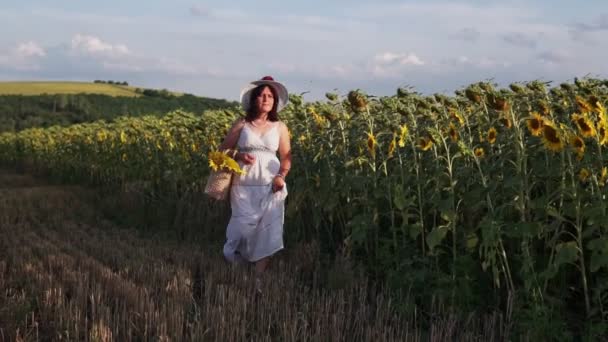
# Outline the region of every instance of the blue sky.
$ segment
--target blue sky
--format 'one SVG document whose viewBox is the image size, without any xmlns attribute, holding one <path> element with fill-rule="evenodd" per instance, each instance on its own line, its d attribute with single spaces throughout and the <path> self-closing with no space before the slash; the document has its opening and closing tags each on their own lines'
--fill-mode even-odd
<svg viewBox="0 0 608 342">
<path fill-rule="evenodd" d="M 244 83 L 271 74 L 295 93 L 309 92 L 304 97 L 310 100 L 321 98 L 325 92 L 335 90 L 343 94 L 356 87 L 375 95 L 392 95 L 399 86 L 411 86 L 423 93 L 449 93 L 473 82 L 492 79 L 501 85 L 538 79 L 559 82 L 587 75 L 608 78 L 608 4 L 607 0 L 502 1 L 486 0 L 428 1 L 405 1 L 313 0 L 292 2 L 273 0 L 215 2 L 174 0 L 123 1 L 111 0 L 101 2 L 70 0 L 41 1 L 22 0 L 0 6 L 0 20 L 4 32 L 0 37 L 0 80 L 71 80 L 90 81 L 96 79 L 127 81 L 136 86 L 163 88 L 219 98 L 236 99 Z"/>
</svg>

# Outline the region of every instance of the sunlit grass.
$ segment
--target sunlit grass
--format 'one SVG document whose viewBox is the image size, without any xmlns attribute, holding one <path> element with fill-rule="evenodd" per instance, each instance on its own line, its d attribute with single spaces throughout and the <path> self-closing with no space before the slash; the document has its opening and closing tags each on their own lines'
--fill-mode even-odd
<svg viewBox="0 0 608 342">
<path fill-rule="evenodd" d="M 135 87 L 119 85 L 97 83 L 79 82 L 44 82 L 0 82 L 0 95 L 30 95 L 53 94 L 78 94 L 82 93 L 93 94 L 99 94 L 113 96 L 137 97 L 142 95 L 135 92 Z"/>
</svg>

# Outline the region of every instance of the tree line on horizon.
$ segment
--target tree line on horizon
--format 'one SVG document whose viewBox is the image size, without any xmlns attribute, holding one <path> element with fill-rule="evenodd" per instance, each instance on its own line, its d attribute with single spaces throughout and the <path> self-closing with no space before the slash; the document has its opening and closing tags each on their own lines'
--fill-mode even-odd
<svg viewBox="0 0 608 342">
<path fill-rule="evenodd" d="M 168 112 L 179 109 L 195 113 L 201 113 L 210 109 L 232 108 L 236 104 L 226 100 L 200 97 L 189 94 L 176 96 L 165 90 L 144 89 L 141 97 L 116 97 L 98 94 L 49 94 L 29 96 L 19 95 L 0 95 L 0 132 L 18 131 L 34 127 L 48 127 L 56 125 L 65 126 L 73 124 L 102 120 L 111 121 L 120 116 L 162 115 Z"/>
</svg>

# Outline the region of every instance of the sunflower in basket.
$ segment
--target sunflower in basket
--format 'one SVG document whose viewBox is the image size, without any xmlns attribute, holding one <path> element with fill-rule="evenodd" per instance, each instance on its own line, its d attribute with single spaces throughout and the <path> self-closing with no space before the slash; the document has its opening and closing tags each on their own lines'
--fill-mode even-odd
<svg viewBox="0 0 608 342">
<path fill-rule="evenodd" d="M 209 167 L 214 171 L 222 170 L 227 171 L 231 171 L 237 174 L 241 175 L 245 174 L 245 172 L 234 159 L 228 156 L 225 152 L 219 151 L 213 151 L 208 153 Z"/>
</svg>

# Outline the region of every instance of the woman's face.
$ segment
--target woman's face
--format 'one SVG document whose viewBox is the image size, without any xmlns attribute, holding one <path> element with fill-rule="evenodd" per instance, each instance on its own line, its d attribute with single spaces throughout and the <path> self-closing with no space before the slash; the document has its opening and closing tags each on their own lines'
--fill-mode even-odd
<svg viewBox="0 0 608 342">
<path fill-rule="evenodd" d="M 273 94 L 269 87 L 267 85 L 262 91 L 255 101 L 256 102 L 257 112 L 260 114 L 265 114 L 269 113 L 272 109 L 274 104 L 274 99 Z"/>
</svg>

